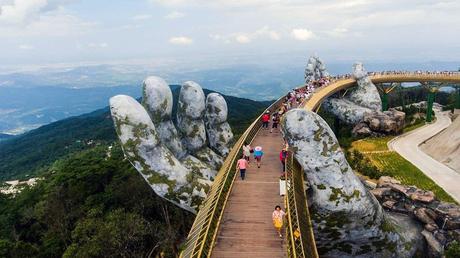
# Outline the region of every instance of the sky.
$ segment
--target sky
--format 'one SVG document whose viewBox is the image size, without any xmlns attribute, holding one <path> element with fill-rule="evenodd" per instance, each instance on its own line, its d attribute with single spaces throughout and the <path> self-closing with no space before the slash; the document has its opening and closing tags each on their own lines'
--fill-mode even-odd
<svg viewBox="0 0 460 258">
<path fill-rule="evenodd" d="M 0 66 L 19 66 L 64 63 L 83 63 L 132 62 L 136 60 L 149 60 L 166 63 L 171 60 L 187 60 L 191 66 L 217 60 L 222 64 L 240 57 L 257 62 L 263 60 L 277 61 L 279 57 L 288 58 L 315 53 L 330 62 L 347 62 L 352 60 L 393 62 L 460 61 L 460 0 L 434 1 L 430 0 L 234 0 L 49 0 L 0 0 Z"/>
</svg>

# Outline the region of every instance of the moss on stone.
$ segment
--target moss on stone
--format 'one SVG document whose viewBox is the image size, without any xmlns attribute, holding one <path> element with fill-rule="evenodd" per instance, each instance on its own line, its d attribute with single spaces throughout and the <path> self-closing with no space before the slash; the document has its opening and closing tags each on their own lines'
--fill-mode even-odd
<svg viewBox="0 0 460 258">
<path fill-rule="evenodd" d="M 343 192 L 341 188 L 336 188 L 331 186 L 331 192 L 332 192 L 329 198 L 329 201 L 334 202 L 335 200 L 337 206 L 342 198 L 343 200 L 343 201 L 348 203 L 354 198 L 359 198 L 360 194 L 360 191 L 356 189 L 351 193 L 353 194 L 347 195 L 347 194 Z"/>
<path fill-rule="evenodd" d="M 320 185 L 316 185 L 317 189 L 321 190 L 325 190 L 326 188 L 327 187 L 323 184 L 318 184 Z"/>
</svg>

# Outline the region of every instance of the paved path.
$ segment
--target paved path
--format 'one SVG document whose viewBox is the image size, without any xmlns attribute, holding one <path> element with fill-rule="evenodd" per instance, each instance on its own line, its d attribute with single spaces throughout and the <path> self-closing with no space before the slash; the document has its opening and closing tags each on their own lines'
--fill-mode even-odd
<svg viewBox="0 0 460 258">
<path fill-rule="evenodd" d="M 454 198 L 458 202 L 460 202 L 460 189 L 459 185 L 460 179 L 460 174 L 438 161 L 434 159 L 419 148 L 419 145 L 431 137 L 435 135 L 450 125 L 451 121 L 448 115 L 448 112 L 436 112 L 436 122 L 422 127 L 395 138 L 391 141 L 388 144 L 389 149 L 397 152 L 417 167 L 434 181 Z"/>
<path fill-rule="evenodd" d="M 227 204 L 217 238 L 217 243 L 212 252 L 212 257 L 220 258 L 235 257 L 265 257 L 270 258 L 285 257 L 284 241 L 277 234 L 273 226 L 271 216 L 275 206 L 279 205 L 283 207 L 284 200 L 279 194 L 279 178 L 282 168 L 279 159 L 279 153 L 283 145 L 281 133 L 275 132 L 270 134 L 268 130 L 260 130 L 251 147 L 259 145 L 263 147 L 264 155 L 261 168 L 257 168 L 252 156 L 250 166 L 246 173 L 246 179 L 243 181 L 238 177 L 235 182 Z"/>
</svg>

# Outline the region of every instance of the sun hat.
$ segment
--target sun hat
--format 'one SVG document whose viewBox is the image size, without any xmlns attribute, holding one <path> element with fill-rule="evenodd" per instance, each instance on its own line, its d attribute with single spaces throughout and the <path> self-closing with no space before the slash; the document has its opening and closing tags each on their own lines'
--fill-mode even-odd
<svg viewBox="0 0 460 258">
<path fill-rule="evenodd" d="M 262 149 L 262 147 L 261 146 L 257 146 L 253 149 L 256 151 L 261 151 Z"/>
</svg>

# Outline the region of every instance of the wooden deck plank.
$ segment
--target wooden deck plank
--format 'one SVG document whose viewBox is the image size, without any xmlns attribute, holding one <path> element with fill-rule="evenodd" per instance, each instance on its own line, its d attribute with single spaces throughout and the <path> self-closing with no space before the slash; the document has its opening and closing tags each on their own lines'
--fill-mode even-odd
<svg viewBox="0 0 460 258">
<path fill-rule="evenodd" d="M 284 199 L 279 194 L 279 177 L 282 171 L 282 167 L 279 158 L 279 153 L 283 146 L 283 140 L 280 132 L 269 133 L 269 130 L 265 130 L 261 129 L 252 144 L 252 148 L 259 145 L 263 147 L 264 155 L 261 168 L 257 168 L 254 160 L 251 156 L 250 166 L 246 173 L 246 179 L 243 181 L 238 177 L 235 182 L 227 204 L 219 230 L 217 238 L 216 245 L 213 250 L 212 257 L 220 258 L 235 257 L 285 257 L 284 239 L 280 239 L 275 230 L 272 224 L 271 215 L 276 205 L 281 205 L 284 209 Z"/>
</svg>

